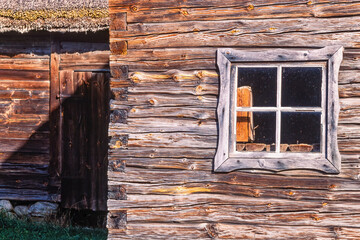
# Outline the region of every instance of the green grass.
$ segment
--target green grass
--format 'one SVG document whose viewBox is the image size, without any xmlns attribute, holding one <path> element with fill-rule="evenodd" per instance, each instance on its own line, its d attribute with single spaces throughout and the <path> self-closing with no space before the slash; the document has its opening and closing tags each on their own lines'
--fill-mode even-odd
<svg viewBox="0 0 360 240">
<path fill-rule="evenodd" d="M 28 220 L 25 220 L 7 217 L 4 213 L 0 213 L 0 240 L 48 240 L 89 240 L 102 240 L 107 238 L 107 233 L 105 229 L 95 229 L 75 227 L 63 227 L 59 226 L 49 223 L 44 223 L 32 222 Z"/>
</svg>

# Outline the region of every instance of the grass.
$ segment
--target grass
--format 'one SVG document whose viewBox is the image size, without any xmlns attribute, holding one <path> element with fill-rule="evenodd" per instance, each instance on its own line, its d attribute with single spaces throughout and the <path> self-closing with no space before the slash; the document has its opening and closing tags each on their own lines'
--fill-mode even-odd
<svg viewBox="0 0 360 240">
<path fill-rule="evenodd" d="M 33 222 L 27 219 L 19 219 L 12 217 L 10 217 L 3 213 L 0 213 L 0 240 L 65 240 L 103 240 L 107 239 L 107 231 L 104 229 L 96 229 L 76 227 L 62 227 L 54 224 L 48 223 Z"/>
</svg>

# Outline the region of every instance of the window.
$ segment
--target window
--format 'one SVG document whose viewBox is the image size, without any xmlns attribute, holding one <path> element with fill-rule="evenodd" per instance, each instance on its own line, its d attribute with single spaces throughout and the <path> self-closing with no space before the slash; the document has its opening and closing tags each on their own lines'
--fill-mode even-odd
<svg viewBox="0 0 360 240">
<path fill-rule="evenodd" d="M 314 50 L 291 50 L 279 49 L 267 51 L 257 51 L 226 49 L 218 49 L 217 56 L 217 62 L 220 73 L 220 92 L 217 112 L 218 116 L 219 138 L 217 151 L 214 163 L 214 170 L 218 172 L 226 172 L 241 169 L 262 169 L 275 171 L 295 169 L 311 169 L 329 173 L 340 173 L 340 156 L 337 144 L 337 126 L 339 110 L 338 90 L 337 83 L 343 48 L 338 46 L 332 46 Z"/>
</svg>

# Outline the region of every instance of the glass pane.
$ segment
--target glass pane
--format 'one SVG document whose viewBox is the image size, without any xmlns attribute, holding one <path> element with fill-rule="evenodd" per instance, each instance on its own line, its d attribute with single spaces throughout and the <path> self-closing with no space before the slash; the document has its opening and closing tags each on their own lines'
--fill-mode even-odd
<svg viewBox="0 0 360 240">
<path fill-rule="evenodd" d="M 238 89 L 247 88 L 251 91 L 251 102 L 250 106 L 262 107 L 267 106 L 276 106 L 276 99 L 277 77 L 277 68 L 257 68 L 259 67 L 246 68 L 240 67 L 242 68 L 238 68 Z"/>
<path fill-rule="evenodd" d="M 300 152 L 320 152 L 321 126 L 321 113 L 303 113 L 285 112 L 281 112 L 281 146 L 283 151 Z M 284 147 L 288 144 L 287 148 Z"/>
<path fill-rule="evenodd" d="M 262 151 L 275 151 L 276 117 L 276 112 L 237 112 L 236 137 L 236 147 L 237 151 L 249 151 L 253 152 Z"/>
<path fill-rule="evenodd" d="M 322 71 L 322 67 L 283 67 L 282 70 L 282 98 L 281 105 L 287 107 L 321 107 L 321 93 Z"/>
</svg>

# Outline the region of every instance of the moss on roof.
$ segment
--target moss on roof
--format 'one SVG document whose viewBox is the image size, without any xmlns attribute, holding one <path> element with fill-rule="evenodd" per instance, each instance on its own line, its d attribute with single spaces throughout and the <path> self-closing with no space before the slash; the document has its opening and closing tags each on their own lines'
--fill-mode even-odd
<svg viewBox="0 0 360 240">
<path fill-rule="evenodd" d="M 72 19 L 89 17 L 90 18 L 106 18 L 109 16 L 108 9 L 89 9 L 82 8 L 84 9 L 61 10 L 34 10 L 22 11 L 6 10 L 0 9 L 0 17 L 3 17 L 12 19 L 17 20 L 34 21 L 38 19 L 61 18 Z"/>
<path fill-rule="evenodd" d="M 0 32 L 12 31 L 25 32 L 33 30 L 41 30 L 65 32 L 69 31 L 74 32 L 96 31 L 105 29 L 109 27 L 108 0 L 23 0 L 0 0 Z"/>
</svg>

